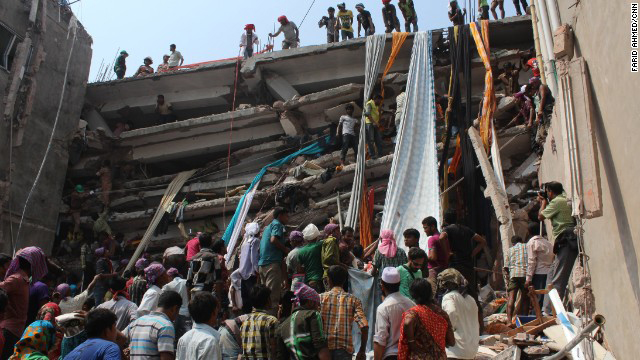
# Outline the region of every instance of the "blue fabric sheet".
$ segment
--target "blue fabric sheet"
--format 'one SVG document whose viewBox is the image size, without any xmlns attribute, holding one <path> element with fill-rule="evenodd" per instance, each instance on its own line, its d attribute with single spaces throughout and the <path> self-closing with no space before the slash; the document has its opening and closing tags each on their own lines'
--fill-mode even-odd
<svg viewBox="0 0 640 360">
<path fill-rule="evenodd" d="M 226 229 L 226 230 L 222 238 L 225 242 L 226 245 L 228 245 L 239 216 L 247 195 L 260 181 L 266 172 L 268 168 L 275 167 L 279 167 L 291 161 L 298 156 L 303 155 L 311 155 L 323 152 L 326 149 L 320 145 L 318 141 L 309 146 L 278 160 L 263 167 L 256 176 L 243 196 L 237 206 L 235 213 Z"/>
</svg>

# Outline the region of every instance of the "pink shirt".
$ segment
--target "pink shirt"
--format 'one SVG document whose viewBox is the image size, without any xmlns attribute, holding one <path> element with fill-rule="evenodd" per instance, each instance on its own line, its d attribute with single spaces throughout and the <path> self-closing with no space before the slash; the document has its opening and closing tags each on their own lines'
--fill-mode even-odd
<svg viewBox="0 0 640 360">
<path fill-rule="evenodd" d="M 0 328 L 8 330 L 17 337 L 21 337 L 26 325 L 29 301 L 29 277 L 24 271 L 21 270 L 8 277 L 4 281 L 0 283 L 0 288 L 4 289 L 7 293 L 9 301 L 4 314 L 4 320 L 0 324 Z"/>
<path fill-rule="evenodd" d="M 188 241 L 186 246 L 187 248 L 187 252 L 186 259 L 187 261 L 191 261 L 192 257 L 196 255 L 201 249 L 198 237 L 194 237 L 194 238 Z"/>
<path fill-rule="evenodd" d="M 427 250 L 435 250 L 437 258 L 437 261 L 433 262 L 434 261 L 428 261 L 428 269 L 435 269 L 438 271 L 442 271 L 448 267 L 448 263 L 444 248 L 439 240 L 440 235 L 441 234 L 437 233 L 427 239 Z"/>
</svg>

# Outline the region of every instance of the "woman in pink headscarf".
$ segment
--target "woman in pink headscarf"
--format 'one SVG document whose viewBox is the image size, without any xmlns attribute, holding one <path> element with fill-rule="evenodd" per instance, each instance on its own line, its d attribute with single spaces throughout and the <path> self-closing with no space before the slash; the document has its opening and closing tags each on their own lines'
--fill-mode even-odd
<svg viewBox="0 0 640 360">
<path fill-rule="evenodd" d="M 397 247 L 397 243 L 394 234 L 392 230 L 381 230 L 378 247 L 375 253 L 373 263 L 374 271 L 374 275 L 382 272 L 385 267 L 394 267 L 400 266 L 408 262 L 408 259 L 406 253 L 403 249 Z"/>
</svg>

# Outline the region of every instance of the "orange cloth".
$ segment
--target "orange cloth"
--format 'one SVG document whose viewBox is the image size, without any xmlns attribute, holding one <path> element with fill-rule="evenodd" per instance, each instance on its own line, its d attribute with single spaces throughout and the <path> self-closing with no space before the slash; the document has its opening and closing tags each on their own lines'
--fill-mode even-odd
<svg viewBox="0 0 640 360">
<path fill-rule="evenodd" d="M 384 87 L 383 82 L 385 77 L 391 69 L 397 57 L 402 46 L 410 33 L 404 32 L 395 32 L 391 35 L 393 35 L 392 48 L 390 56 L 381 78 L 381 94 L 384 98 Z"/>
<path fill-rule="evenodd" d="M 368 199 L 366 179 L 365 179 L 363 184 L 362 201 L 361 200 L 362 205 L 360 209 L 359 217 L 360 225 L 360 244 L 365 248 L 371 244 L 373 239 L 371 228 L 371 219 L 369 206 Z"/>
<path fill-rule="evenodd" d="M 493 115 L 496 108 L 496 102 L 491 64 L 489 57 L 490 53 L 488 29 L 488 20 L 481 20 L 482 34 L 482 38 L 477 28 L 477 24 L 474 22 L 470 23 L 470 28 L 477 47 L 478 52 L 483 61 L 486 70 L 485 79 L 485 90 L 483 100 L 482 115 L 480 121 L 480 133 L 485 149 L 488 152 L 490 148 L 491 136 L 491 128 L 493 120 Z"/>
</svg>

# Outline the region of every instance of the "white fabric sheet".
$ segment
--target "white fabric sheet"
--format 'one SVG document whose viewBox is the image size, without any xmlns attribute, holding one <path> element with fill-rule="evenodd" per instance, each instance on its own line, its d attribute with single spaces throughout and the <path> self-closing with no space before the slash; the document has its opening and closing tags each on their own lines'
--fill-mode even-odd
<svg viewBox="0 0 640 360">
<path fill-rule="evenodd" d="M 431 52 L 432 46 L 432 32 L 420 32 L 415 35 L 407 83 L 406 101 L 398 134 L 386 197 L 381 229 L 392 229 L 397 237 L 399 247 L 405 248 L 401 235 L 404 230 L 409 228 L 422 229 L 422 220 L 429 215 L 439 220 L 440 214 L 440 206 L 435 125 L 436 119 L 435 94 L 433 82 L 434 78 Z M 420 247 L 424 249 L 427 245 L 427 236 L 421 236 Z"/>
<path fill-rule="evenodd" d="M 365 126 L 361 126 L 360 131 L 358 149 L 357 162 L 349 205 L 346 218 L 346 226 L 355 228 L 358 221 L 362 197 L 366 155 L 366 139 Z M 364 95 L 365 99 L 364 104 L 368 101 L 377 82 L 385 46 L 386 40 L 386 34 L 367 36 L 366 51 L 365 84 L 365 90 Z M 365 119 L 363 114 L 361 124 L 365 124 Z"/>
</svg>

